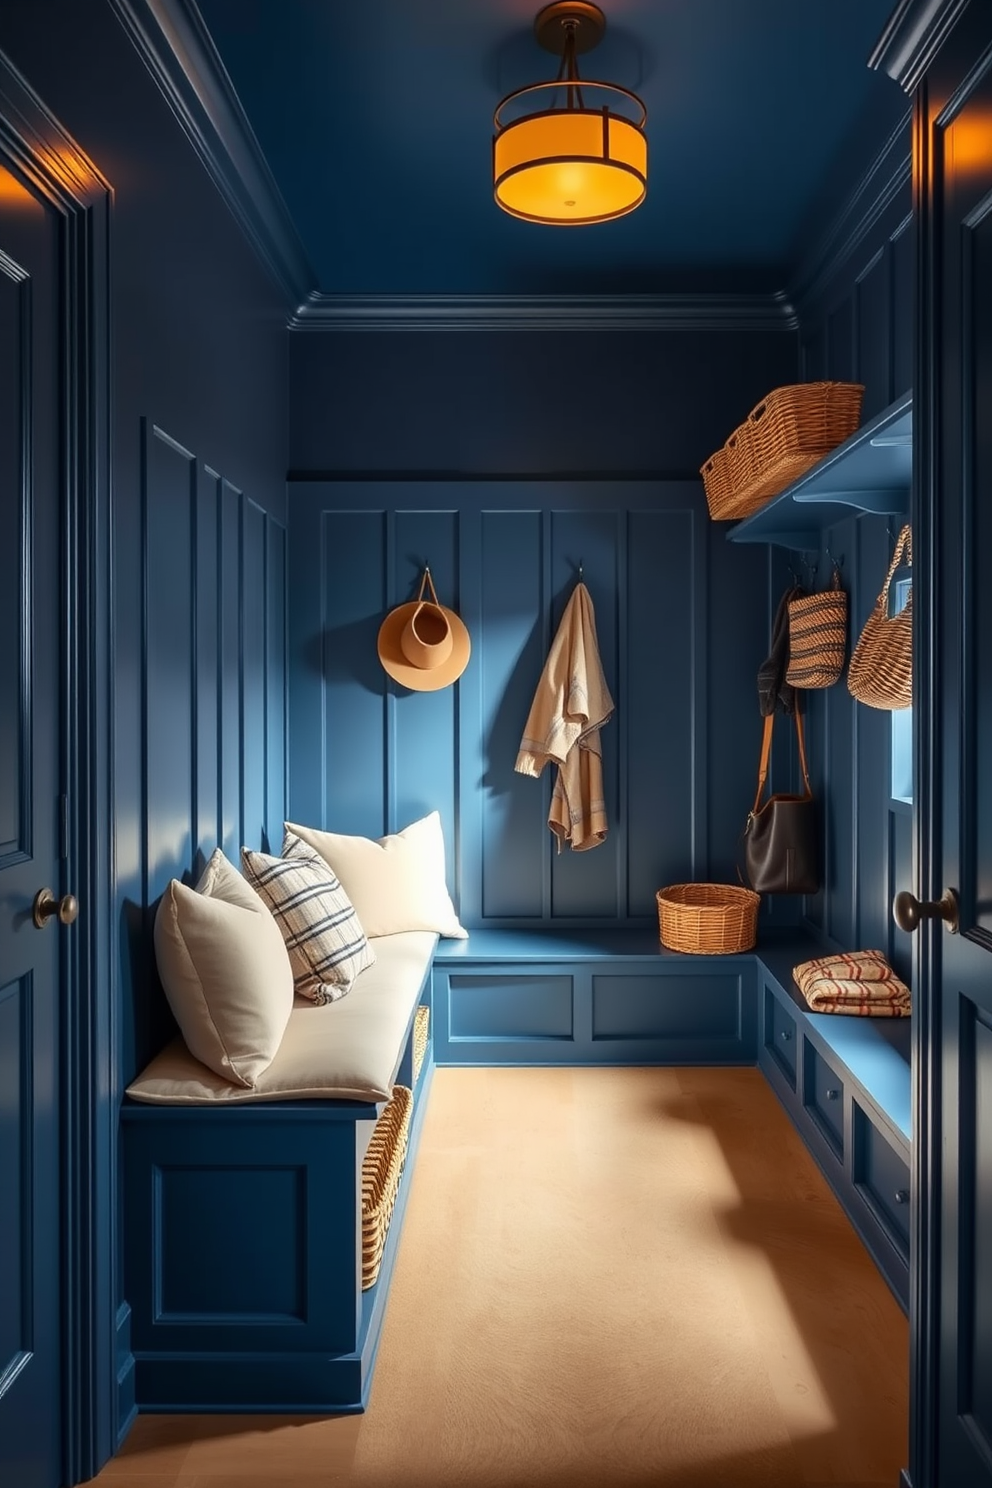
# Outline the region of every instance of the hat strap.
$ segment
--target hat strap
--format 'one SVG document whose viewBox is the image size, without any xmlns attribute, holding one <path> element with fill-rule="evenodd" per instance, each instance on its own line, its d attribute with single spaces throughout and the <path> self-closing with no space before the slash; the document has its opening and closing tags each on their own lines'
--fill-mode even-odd
<svg viewBox="0 0 992 1488">
<path fill-rule="evenodd" d="M 418 602 L 423 602 L 426 587 L 429 586 L 430 590 L 431 598 L 435 606 L 440 607 L 433 581 L 430 572 L 429 566 L 425 566 L 424 574 L 422 578 L 420 589 L 418 596 Z"/>
</svg>

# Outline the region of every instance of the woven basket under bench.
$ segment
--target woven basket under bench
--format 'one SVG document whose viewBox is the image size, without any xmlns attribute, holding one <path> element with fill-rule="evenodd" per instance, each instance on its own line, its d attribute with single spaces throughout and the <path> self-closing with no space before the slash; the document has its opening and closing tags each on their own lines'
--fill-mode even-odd
<svg viewBox="0 0 992 1488">
<path fill-rule="evenodd" d="M 376 1122 L 362 1165 L 362 1290 L 370 1289 L 377 1280 L 406 1155 L 413 1100 L 412 1090 L 398 1084 Z M 413 1079 L 416 1084 L 427 1048 L 429 1027 L 429 1008 L 423 1005 L 416 1010 L 413 1037 Z"/>
<path fill-rule="evenodd" d="M 406 1087 L 397 1085 L 376 1122 L 362 1166 L 362 1290 L 374 1285 L 378 1277 L 393 1209 L 395 1204 L 406 1154 L 412 1105 L 412 1091 Z"/>
<path fill-rule="evenodd" d="M 830 380 L 779 387 L 770 393 L 701 468 L 710 516 L 715 520 L 739 519 L 751 515 L 855 432 L 859 425 L 864 386 Z"/>
</svg>

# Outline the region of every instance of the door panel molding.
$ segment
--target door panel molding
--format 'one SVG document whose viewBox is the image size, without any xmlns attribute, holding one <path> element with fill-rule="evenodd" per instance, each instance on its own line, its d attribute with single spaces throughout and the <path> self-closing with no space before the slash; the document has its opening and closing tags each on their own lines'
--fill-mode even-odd
<svg viewBox="0 0 992 1488">
<path fill-rule="evenodd" d="M 63 1461 L 68 1482 L 92 1477 L 115 1448 L 118 1437 L 114 1406 L 117 1265 L 115 1235 L 117 1074 L 110 1054 L 116 1039 L 113 903 L 113 806 L 111 720 L 113 715 L 110 430 L 111 406 L 109 259 L 112 187 L 8 60 L 0 53 L 0 157 L 13 164 L 62 218 L 61 298 L 62 313 L 62 602 L 59 620 L 63 654 L 60 685 L 64 724 L 60 742 L 67 787 L 64 887 L 71 887 L 84 907 L 72 934 L 65 939 L 64 983 L 61 989 L 63 1069 L 63 1229 L 66 1236 Z"/>
<path fill-rule="evenodd" d="M 30 568 L 31 522 L 31 401 L 24 391 L 31 388 L 31 307 L 30 280 L 22 267 L 0 250 L 0 316 L 5 364 L 2 371 L 5 400 L 16 387 L 19 400 L 13 408 L 0 410 L 0 440 L 5 476 L 19 495 L 11 515 L 13 532 L 0 528 L 0 552 L 4 553 L 2 629 L 18 638 L 10 653 L 18 672 L 16 717 L 7 723 L 0 741 L 0 870 L 29 859 L 32 850 L 30 805 L 32 786 L 31 709 L 32 675 L 30 637 L 25 619 Z M 12 615 L 5 606 L 17 611 Z"/>
</svg>

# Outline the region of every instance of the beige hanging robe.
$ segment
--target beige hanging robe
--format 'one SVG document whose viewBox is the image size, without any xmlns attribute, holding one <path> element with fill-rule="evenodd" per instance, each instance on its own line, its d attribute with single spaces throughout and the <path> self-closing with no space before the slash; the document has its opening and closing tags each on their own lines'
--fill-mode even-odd
<svg viewBox="0 0 992 1488">
<path fill-rule="evenodd" d="M 557 837 L 559 852 L 564 840 L 575 850 L 587 850 L 604 841 L 607 833 L 599 730 L 613 714 L 614 704 L 606 683 L 599 654 L 592 602 L 585 584 L 579 582 L 568 602 L 535 693 L 514 770 L 537 778 L 549 761 L 559 766 L 547 825 Z"/>
</svg>

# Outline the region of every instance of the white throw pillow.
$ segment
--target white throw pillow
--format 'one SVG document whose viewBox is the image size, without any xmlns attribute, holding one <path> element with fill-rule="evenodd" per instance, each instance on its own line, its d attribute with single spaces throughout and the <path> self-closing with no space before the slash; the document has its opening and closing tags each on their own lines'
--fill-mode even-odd
<svg viewBox="0 0 992 1488">
<path fill-rule="evenodd" d="M 353 906 L 336 876 L 317 851 L 290 831 L 286 831 L 280 859 L 242 847 L 242 862 L 245 874 L 271 910 L 287 947 L 297 993 L 320 1005 L 344 997 L 360 973 L 375 963 L 375 956 Z"/>
<path fill-rule="evenodd" d="M 227 1080 L 251 1088 L 278 1051 L 293 1005 L 293 973 L 280 929 L 260 897 L 217 848 L 194 890 L 173 879 L 161 899 L 155 920 L 154 941 L 158 970 L 171 1008 L 190 1052 L 202 1063 Z"/>
<path fill-rule="evenodd" d="M 435 811 L 399 832 L 377 839 L 337 834 L 287 822 L 284 828 L 311 845 L 333 870 L 353 905 L 367 936 L 374 937 L 414 930 L 428 930 L 448 938 L 468 939 L 467 931 L 460 925 L 446 886 L 444 842 L 439 813 Z"/>
</svg>

